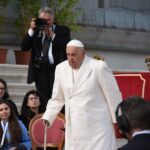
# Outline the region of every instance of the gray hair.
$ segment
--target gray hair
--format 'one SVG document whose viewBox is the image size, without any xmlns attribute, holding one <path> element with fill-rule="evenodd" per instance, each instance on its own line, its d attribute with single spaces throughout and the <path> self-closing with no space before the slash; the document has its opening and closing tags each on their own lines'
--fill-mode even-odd
<svg viewBox="0 0 150 150">
<path fill-rule="evenodd" d="M 54 12 L 52 8 L 46 7 L 44 7 L 39 10 L 39 14 L 43 13 L 41 12 L 47 13 L 53 16 L 54 18 Z"/>
</svg>

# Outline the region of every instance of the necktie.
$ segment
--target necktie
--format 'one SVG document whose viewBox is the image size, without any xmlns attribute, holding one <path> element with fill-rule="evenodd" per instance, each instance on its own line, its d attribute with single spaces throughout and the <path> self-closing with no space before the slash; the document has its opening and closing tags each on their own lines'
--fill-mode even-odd
<svg viewBox="0 0 150 150">
<path fill-rule="evenodd" d="M 50 45 L 50 41 L 51 43 L 50 38 L 49 40 L 47 36 L 45 36 L 42 47 L 43 56 L 44 56 L 48 57 L 48 53 Z"/>
</svg>

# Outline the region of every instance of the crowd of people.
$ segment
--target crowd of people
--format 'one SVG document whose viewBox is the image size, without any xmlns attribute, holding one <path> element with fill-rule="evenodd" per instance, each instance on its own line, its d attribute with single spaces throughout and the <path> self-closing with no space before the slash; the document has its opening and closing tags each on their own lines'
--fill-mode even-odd
<svg viewBox="0 0 150 150">
<path fill-rule="evenodd" d="M 23 123 L 19 118 L 19 112 L 18 112 L 16 104 L 9 98 L 9 95 L 6 81 L 4 79 L 0 79 L 0 123 L 1 121 L 0 128 L 0 146 L 2 150 L 31 150 L 32 147 L 31 144 L 30 138 L 28 134 L 28 130 L 27 129 Z"/>
<path fill-rule="evenodd" d="M 20 113 L 19 113 L 15 104 L 12 99 L 10 100 L 6 81 L 4 79 L 0 79 L 0 119 L 1 123 L 0 128 L 0 134 L 1 144 L 2 150 L 30 150 L 32 146 L 31 147 L 31 142 L 28 133 L 28 129 L 30 121 L 33 117 L 37 114 L 43 113 L 42 109 L 42 102 L 41 98 L 39 94 L 36 90 L 31 90 L 26 93 L 23 99 L 23 102 L 21 108 Z M 149 150 L 150 148 L 149 139 L 150 141 L 150 103 L 144 99 L 140 97 L 136 96 L 131 96 L 133 97 L 129 97 L 118 104 L 116 110 L 116 117 L 117 123 L 121 133 L 124 137 L 124 138 L 128 139 L 128 143 L 117 150 L 120 150 L 144 150 Z M 55 112 L 53 109 L 54 101 L 49 101 L 47 112 L 49 113 L 44 114 L 43 119 L 48 115 L 48 120 L 51 121 L 51 117 L 54 117 L 50 114 Z M 90 125 L 88 120 L 81 118 L 82 119 L 78 122 L 71 120 L 78 124 L 82 129 L 82 125 L 81 121 L 83 120 L 84 128 Z M 104 138 L 106 133 L 97 141 L 93 140 L 94 144 L 98 144 Z M 108 145 L 108 143 L 102 146 L 105 150 L 105 147 L 109 146 L 115 142 L 111 141 Z M 73 130 L 75 125 L 72 124 L 67 127 Z M 100 109 L 100 105 L 96 108 L 92 105 L 93 108 L 89 108 L 92 109 Z M 83 109 L 84 107 L 78 102 L 77 104 Z M 72 132 L 65 134 L 71 137 Z M 108 129 L 105 122 L 104 125 L 104 129 Z M 84 118 L 87 115 L 93 115 L 86 112 Z M 79 134 L 80 133 L 76 128 L 76 133 Z M 98 135 L 93 135 L 92 138 L 97 137 Z M 86 130 L 86 135 L 89 131 L 87 129 L 83 129 Z M 73 143 L 68 146 L 69 149 L 73 144 Z M 57 105 L 58 108 L 63 106 Z M 95 119 L 91 121 L 91 125 Z M 89 137 L 89 134 L 84 137 Z M 81 142 L 84 140 L 80 138 Z M 81 144 L 79 145 L 84 149 Z M 58 86 L 56 90 L 59 90 Z M 93 131 L 90 134 L 94 134 Z M 83 136 L 83 132 L 82 134 L 79 136 Z M 96 126 L 98 123 L 96 121 Z M 98 127 L 98 131 L 99 129 L 101 127 Z M 108 140 L 108 137 L 105 138 Z M 91 150 L 91 147 L 88 148 Z M 117 148 L 112 149 L 116 150 Z M 85 146 L 86 148 L 86 145 L 82 145 Z M 77 148 L 80 149 L 82 148 Z"/>
<path fill-rule="evenodd" d="M 42 108 L 42 100 L 38 92 L 34 90 L 31 90 L 29 91 L 25 94 L 21 108 L 20 115 L 19 117 L 22 121 L 28 130 L 29 124 L 30 122 L 33 117 L 37 114 L 43 113 Z"/>
<path fill-rule="evenodd" d="M 39 9 L 39 18 L 33 18 L 31 22 L 31 26 L 24 38 L 21 45 L 22 50 L 25 51 L 31 50 L 31 60 L 29 66 L 27 83 L 35 82 L 36 90 L 29 90 L 24 96 L 20 112 L 18 112 L 16 105 L 10 98 L 8 90 L 7 83 L 4 79 L 0 79 L 0 137 L 1 141 L 0 146 L 2 150 L 31 150 L 32 148 L 31 141 L 28 132 L 30 122 L 35 115 L 43 113 L 43 122 L 45 126 L 51 126 L 57 115 L 60 111 L 65 114 L 65 150 L 117 150 L 116 139 L 115 135 L 114 124 L 117 123 L 121 133 L 129 140 L 128 144 L 118 149 L 119 150 L 149 150 L 150 146 L 149 142 L 150 138 L 150 103 L 138 96 L 130 97 L 123 101 L 121 93 L 111 70 L 105 61 L 101 60 L 96 60 L 87 56 L 83 43 L 76 39 L 70 40 L 70 31 L 68 27 L 61 26 L 54 23 L 54 13 L 52 9 L 47 7 Z"/>
</svg>

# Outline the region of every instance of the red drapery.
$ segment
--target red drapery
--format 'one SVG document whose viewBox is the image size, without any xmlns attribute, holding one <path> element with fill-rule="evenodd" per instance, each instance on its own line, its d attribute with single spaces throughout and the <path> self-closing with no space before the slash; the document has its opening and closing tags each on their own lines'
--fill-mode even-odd
<svg viewBox="0 0 150 150">
<path fill-rule="evenodd" d="M 130 96 L 140 96 L 145 99 L 145 100 L 150 101 L 150 72 L 114 72 L 114 75 L 118 84 L 120 91 L 121 91 L 123 100 Z M 122 137 L 119 132 L 118 128 L 115 124 L 116 137 L 119 138 L 121 138 Z"/>
<path fill-rule="evenodd" d="M 150 101 L 150 72 L 114 72 L 114 75 L 116 79 L 121 92 L 122 92 L 123 99 L 128 98 L 126 97 L 137 95 L 135 96 L 140 96 L 149 101 Z"/>
</svg>

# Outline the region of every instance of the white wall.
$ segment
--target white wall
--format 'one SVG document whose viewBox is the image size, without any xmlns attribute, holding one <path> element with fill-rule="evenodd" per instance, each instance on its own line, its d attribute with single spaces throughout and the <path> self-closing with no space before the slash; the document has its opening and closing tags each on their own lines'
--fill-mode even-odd
<svg viewBox="0 0 150 150">
<path fill-rule="evenodd" d="M 104 50 L 98 50 L 100 51 L 94 50 L 88 50 L 87 53 L 88 56 L 93 57 L 96 55 L 102 56 L 108 64 L 111 69 L 114 70 L 118 70 L 141 71 L 148 71 L 148 69 L 145 62 L 145 58 L 150 55 L 146 54 L 125 52 L 116 52 Z"/>
</svg>

